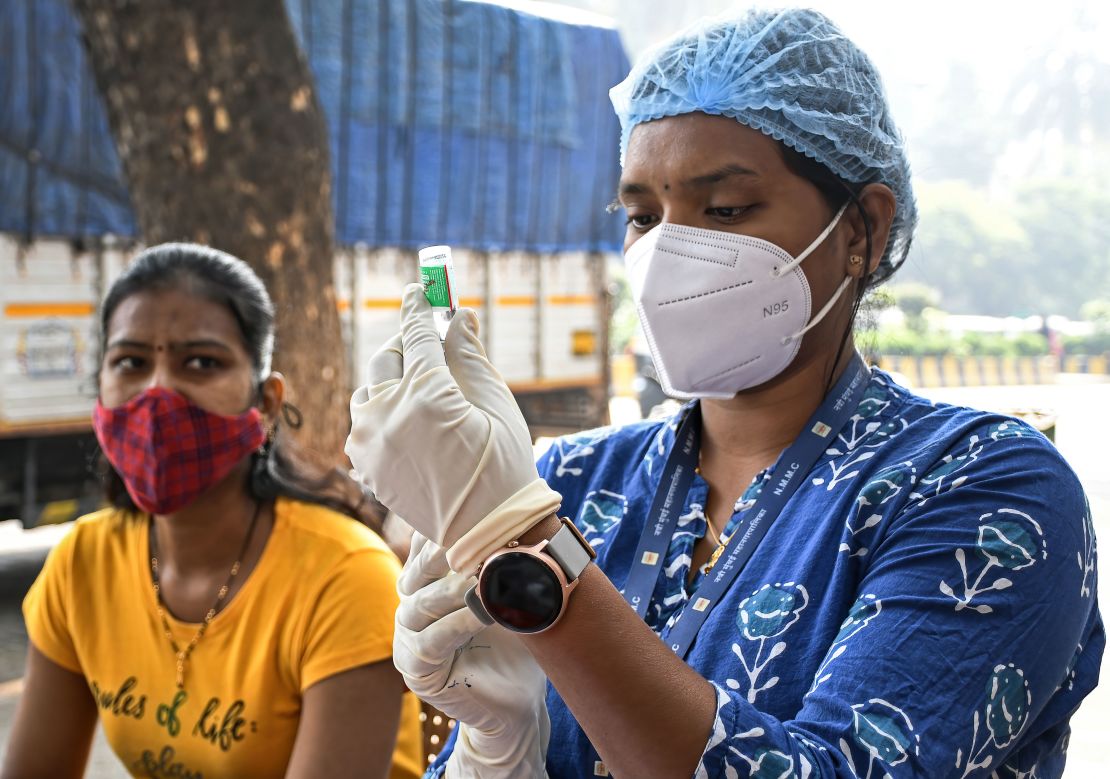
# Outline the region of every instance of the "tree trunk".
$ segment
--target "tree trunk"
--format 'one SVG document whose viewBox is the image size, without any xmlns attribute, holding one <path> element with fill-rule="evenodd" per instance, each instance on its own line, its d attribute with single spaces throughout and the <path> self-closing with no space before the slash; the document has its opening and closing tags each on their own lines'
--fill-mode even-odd
<svg viewBox="0 0 1110 779">
<path fill-rule="evenodd" d="M 143 238 L 148 245 L 175 240 L 191 240 L 224 250 L 247 261 L 265 282 L 277 309 L 277 346 L 274 365 L 289 379 L 291 401 L 303 411 L 305 425 L 300 442 L 332 463 L 340 460 L 348 423 L 347 371 L 333 284 L 333 221 L 327 131 L 308 64 L 299 49 L 282 0 L 73 0 L 83 26 L 85 44 L 107 112 Z"/>
</svg>

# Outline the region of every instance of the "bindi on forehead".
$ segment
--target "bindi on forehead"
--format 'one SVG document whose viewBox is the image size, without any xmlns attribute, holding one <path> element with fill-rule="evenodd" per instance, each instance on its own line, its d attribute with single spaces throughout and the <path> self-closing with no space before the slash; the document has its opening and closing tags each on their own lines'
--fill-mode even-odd
<svg viewBox="0 0 1110 779">
<path fill-rule="evenodd" d="M 218 336 L 200 337 L 182 341 L 174 340 L 158 340 L 152 343 L 147 340 L 140 334 L 125 333 L 123 337 L 110 341 L 107 348 L 124 348 L 158 352 L 187 352 L 194 349 L 214 349 L 230 353 L 234 351 L 233 345 Z"/>
<path fill-rule="evenodd" d="M 670 186 L 669 182 L 664 182 L 664 183 L 663 187 L 664 191 L 669 191 L 671 187 Z"/>
</svg>

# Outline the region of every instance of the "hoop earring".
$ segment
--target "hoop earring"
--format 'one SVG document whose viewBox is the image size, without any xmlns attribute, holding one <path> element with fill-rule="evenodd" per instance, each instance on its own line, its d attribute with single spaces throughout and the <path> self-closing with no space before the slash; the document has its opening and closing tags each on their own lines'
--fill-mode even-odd
<svg viewBox="0 0 1110 779">
<path fill-rule="evenodd" d="M 283 402 L 281 408 L 281 414 L 282 418 L 289 427 L 294 430 L 299 430 L 303 423 L 303 414 L 297 407 L 288 402 Z"/>
</svg>

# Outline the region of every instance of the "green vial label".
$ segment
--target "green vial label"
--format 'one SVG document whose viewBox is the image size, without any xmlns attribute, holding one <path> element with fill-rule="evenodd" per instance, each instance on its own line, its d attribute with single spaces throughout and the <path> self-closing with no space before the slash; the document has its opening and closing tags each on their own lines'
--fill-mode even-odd
<svg viewBox="0 0 1110 779">
<path fill-rule="evenodd" d="M 451 308 L 450 293 L 447 280 L 446 266 L 422 266 L 420 270 L 425 293 L 427 299 L 433 308 Z"/>
</svg>

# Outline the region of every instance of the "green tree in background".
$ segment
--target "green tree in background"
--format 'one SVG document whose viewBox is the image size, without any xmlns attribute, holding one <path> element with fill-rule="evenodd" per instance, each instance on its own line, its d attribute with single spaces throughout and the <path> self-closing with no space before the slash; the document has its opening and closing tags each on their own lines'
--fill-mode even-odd
<svg viewBox="0 0 1110 779">
<path fill-rule="evenodd" d="M 1110 298 L 1105 299 L 1097 299 L 1089 301 L 1082 306 L 1081 311 L 1082 318 L 1093 323 L 1098 330 L 1110 331 Z"/>
<path fill-rule="evenodd" d="M 1029 270 L 1029 280 L 1034 288 L 1026 305 L 1030 308 L 1039 304 L 1039 310 L 1032 308 L 1031 313 L 1058 313 L 1073 317 L 1080 316 L 1083 303 L 1095 297 L 1110 297 L 1110 224 L 1107 220 L 1110 209 L 1110 190 L 1093 188 L 1080 180 L 1061 179 L 1027 183 L 1018 190 L 1014 199 L 1014 213 L 1029 239 L 1035 268 Z"/>
<path fill-rule="evenodd" d="M 999 126 L 998 113 L 991 110 L 988 97 L 980 85 L 975 69 L 969 63 L 957 62 L 951 68 L 941 95 L 948 110 L 931 112 L 932 119 L 928 122 L 919 142 L 913 144 L 916 154 L 914 173 L 918 179 L 935 181 L 960 179 L 976 187 L 985 187 L 990 184 L 998 157 L 1004 148 L 998 139 L 1006 133 Z M 960 117 L 958 132 L 953 132 L 952 113 Z"/>
<path fill-rule="evenodd" d="M 1035 264 L 1028 236 L 1010 209 L 1000 208 L 990 203 L 983 192 L 962 181 L 948 181 L 938 184 L 918 183 L 917 192 L 920 214 L 920 223 L 910 257 L 895 278 L 902 282 L 919 282 L 939 291 L 939 306 L 952 313 L 971 313 L 995 315 L 1010 315 L 1022 308 L 1035 293 L 1036 280 L 1029 275 Z"/>
<path fill-rule="evenodd" d="M 1094 297 L 1110 297 L 1110 226 L 1105 219 L 1110 210 L 1110 194 L 1073 180 L 1047 180 L 1024 183 L 1010 198 L 993 198 L 963 181 L 948 181 L 937 184 L 920 183 L 917 189 L 921 219 L 913 251 L 897 277 L 899 281 L 925 283 L 940 293 L 939 306 L 952 313 L 1016 316 L 1055 314 L 1078 317 L 1083 303 Z"/>
<path fill-rule="evenodd" d="M 912 282 L 893 285 L 889 290 L 895 304 L 905 314 L 906 326 L 911 332 L 922 334 L 926 333 L 927 325 L 925 310 L 938 307 L 940 300 L 938 292 L 933 288 L 924 284 Z"/>
</svg>

